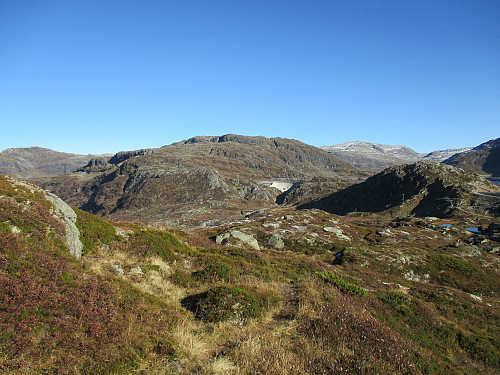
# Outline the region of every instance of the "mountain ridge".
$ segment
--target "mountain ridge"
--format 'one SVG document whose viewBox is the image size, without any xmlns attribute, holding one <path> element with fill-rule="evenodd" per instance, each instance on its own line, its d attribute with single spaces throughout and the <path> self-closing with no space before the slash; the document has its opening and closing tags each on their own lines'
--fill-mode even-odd
<svg viewBox="0 0 500 375">
<path fill-rule="evenodd" d="M 94 158 L 107 156 L 107 154 L 101 155 L 91 155 L 93 154 L 84 155 L 61 152 L 37 146 L 32 146 L 25 148 L 9 148 L 0 152 L 0 173 L 11 175 L 15 177 L 26 179 L 48 177 L 55 176 L 72 172 L 88 163 L 88 161 Z"/>
<path fill-rule="evenodd" d="M 493 177 L 500 177 L 500 138 L 495 139 L 483 143 L 463 153 L 455 155 L 444 161 L 444 163 L 458 167 L 471 172 L 484 174 Z"/>
<path fill-rule="evenodd" d="M 348 162 L 362 170 L 375 172 L 379 172 L 386 168 L 397 165 L 413 163 L 422 160 L 427 160 L 441 162 L 452 156 L 472 149 L 472 147 L 457 149 L 438 150 L 428 153 L 419 153 L 408 147 L 403 145 L 399 145 L 393 146 L 385 144 L 356 141 L 330 146 L 321 146 L 321 148 L 340 159 Z"/>
</svg>

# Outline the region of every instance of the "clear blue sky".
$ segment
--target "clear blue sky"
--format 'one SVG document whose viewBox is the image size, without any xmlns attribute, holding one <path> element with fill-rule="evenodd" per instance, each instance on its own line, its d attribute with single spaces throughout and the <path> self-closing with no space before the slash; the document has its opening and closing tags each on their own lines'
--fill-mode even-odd
<svg viewBox="0 0 500 375">
<path fill-rule="evenodd" d="M 251 0 L 147 0 L 1 1 L 0 9 L 0 149 L 37 145 L 61 151 L 80 153 L 112 153 L 122 150 L 157 147 L 198 135 L 220 135 L 228 133 L 293 138 L 316 146 L 337 144 L 356 140 L 389 144 L 404 144 L 420 152 L 475 145 L 500 136 L 500 0 L 344 0 Z"/>
</svg>

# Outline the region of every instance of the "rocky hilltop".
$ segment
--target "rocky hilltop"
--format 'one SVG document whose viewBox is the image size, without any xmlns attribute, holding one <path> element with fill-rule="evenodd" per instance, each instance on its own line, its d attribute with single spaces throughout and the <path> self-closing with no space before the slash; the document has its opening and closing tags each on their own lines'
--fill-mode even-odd
<svg viewBox="0 0 500 375">
<path fill-rule="evenodd" d="M 455 155 L 444 161 L 445 164 L 459 167 L 465 170 L 494 177 L 500 177 L 500 138 L 497 138 L 484 143 L 466 152 Z"/>
<path fill-rule="evenodd" d="M 240 218 L 248 212 L 274 206 L 278 194 L 298 181 L 309 180 L 317 176 L 337 180 L 356 178 L 360 173 L 355 168 L 320 149 L 295 140 L 278 138 L 250 137 L 235 135 L 226 135 L 219 137 L 197 137 L 181 142 L 155 149 L 118 153 L 108 160 L 102 159 L 91 160 L 85 167 L 73 174 L 38 181 L 43 187 L 51 190 L 68 202 L 93 213 L 121 220 L 139 220 L 150 223 L 179 226 L 204 223 L 209 224 L 224 218 Z"/>
<path fill-rule="evenodd" d="M 361 183 L 346 188 L 326 197 L 303 206 L 309 208 L 319 208 L 332 213 L 343 215 L 352 212 L 385 212 L 395 215 L 413 214 L 419 216 L 449 217 L 454 215 L 479 214 L 500 214 L 500 188 L 478 175 L 470 173 L 448 165 L 431 162 L 417 162 L 417 163 L 393 167 L 385 170 Z"/>
<path fill-rule="evenodd" d="M 98 157 L 97 155 L 81 155 L 69 153 L 65 153 L 39 147 L 30 147 L 28 148 L 10 148 L 0 152 L 0 173 L 9 175 L 24 179 L 48 177 L 56 176 L 66 174 L 84 166 L 92 159 Z"/>
</svg>

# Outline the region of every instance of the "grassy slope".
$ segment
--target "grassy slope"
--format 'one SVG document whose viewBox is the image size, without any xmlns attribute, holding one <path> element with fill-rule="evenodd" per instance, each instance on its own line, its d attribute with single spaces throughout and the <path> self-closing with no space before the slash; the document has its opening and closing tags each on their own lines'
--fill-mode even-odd
<svg viewBox="0 0 500 375">
<path fill-rule="evenodd" d="M 449 244 L 457 238 L 444 236 L 408 241 L 386 241 L 378 233 L 386 227 L 382 219 L 351 221 L 346 232 L 353 241 L 326 244 L 306 242 L 300 236 L 286 240 L 287 251 L 265 250 L 259 251 L 217 246 L 208 239 L 214 230 L 196 233 L 169 233 L 133 224 L 116 224 L 78 210 L 78 223 L 85 247 L 82 261 L 76 261 L 68 255 L 63 240 L 63 226 L 50 216 L 50 204 L 40 195 L 0 177 L 0 371 L 4 373 L 117 374 L 139 373 L 150 374 L 191 373 L 266 374 L 389 373 L 393 374 L 446 373 L 470 374 L 497 373 L 500 368 L 500 328 L 498 258 L 491 254 L 463 257 Z M 335 216 L 318 212 L 307 215 L 309 228 L 322 227 Z M 333 265 L 332 247 L 346 250 L 342 264 Z M 263 241 L 271 234 L 256 222 L 253 229 Z M 403 276 L 411 271 L 414 275 L 426 275 L 427 282 L 410 281 Z M 408 233 L 428 233 L 415 227 L 404 227 Z M 303 220 L 297 212 L 293 220 Z"/>
</svg>

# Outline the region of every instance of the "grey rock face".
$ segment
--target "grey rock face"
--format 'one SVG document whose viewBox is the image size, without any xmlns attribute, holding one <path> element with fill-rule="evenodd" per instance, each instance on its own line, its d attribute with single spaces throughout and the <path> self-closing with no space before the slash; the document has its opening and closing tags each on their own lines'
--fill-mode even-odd
<svg viewBox="0 0 500 375">
<path fill-rule="evenodd" d="M 256 250 L 260 250 L 260 247 L 257 240 L 252 236 L 236 230 L 234 230 L 230 232 L 231 237 L 233 237 L 248 245 Z"/>
<path fill-rule="evenodd" d="M 216 237 L 216 243 L 219 244 L 224 244 L 226 243 L 228 238 L 230 237 L 230 233 L 229 232 L 221 234 Z"/>
<path fill-rule="evenodd" d="M 66 233 L 65 236 L 65 242 L 69 250 L 71 255 L 78 259 L 81 257 L 83 245 L 80 239 L 80 233 L 76 225 L 77 216 L 75 212 L 72 208 L 59 198 L 55 195 L 45 191 L 46 198 L 53 204 L 54 208 L 54 216 L 55 216 L 62 220 L 65 226 Z"/>
<path fill-rule="evenodd" d="M 251 247 L 257 250 L 261 250 L 257 240 L 253 236 L 242 232 L 237 230 L 232 230 L 232 231 L 221 234 L 216 237 L 216 243 L 220 244 L 224 244 L 228 242 L 230 238 L 234 238 Z"/>
</svg>

